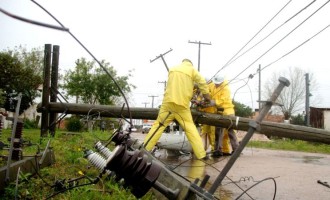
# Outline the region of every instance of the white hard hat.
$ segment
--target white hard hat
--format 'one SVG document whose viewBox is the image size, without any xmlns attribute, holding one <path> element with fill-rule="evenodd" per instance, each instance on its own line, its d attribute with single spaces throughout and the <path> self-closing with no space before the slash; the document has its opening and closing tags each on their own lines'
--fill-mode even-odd
<svg viewBox="0 0 330 200">
<path fill-rule="evenodd" d="M 212 80 L 214 84 L 221 84 L 224 80 L 224 76 L 222 76 L 218 74 L 212 79 Z"/>
</svg>

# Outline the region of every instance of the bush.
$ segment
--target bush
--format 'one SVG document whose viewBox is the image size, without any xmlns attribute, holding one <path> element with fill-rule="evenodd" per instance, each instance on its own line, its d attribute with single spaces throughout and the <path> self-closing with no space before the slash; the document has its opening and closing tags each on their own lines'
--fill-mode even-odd
<svg viewBox="0 0 330 200">
<path fill-rule="evenodd" d="M 66 128 L 68 131 L 77 132 L 81 131 L 83 127 L 83 125 L 80 120 L 80 119 L 76 117 L 73 117 L 69 118 L 66 124 Z"/>
<path fill-rule="evenodd" d="M 31 120 L 26 118 L 25 120 L 24 118 L 24 129 L 34 129 L 38 128 L 38 125 L 36 120 Z"/>
<path fill-rule="evenodd" d="M 291 124 L 298 125 L 305 125 L 305 120 L 303 115 L 299 114 L 295 116 L 291 116 Z"/>
</svg>

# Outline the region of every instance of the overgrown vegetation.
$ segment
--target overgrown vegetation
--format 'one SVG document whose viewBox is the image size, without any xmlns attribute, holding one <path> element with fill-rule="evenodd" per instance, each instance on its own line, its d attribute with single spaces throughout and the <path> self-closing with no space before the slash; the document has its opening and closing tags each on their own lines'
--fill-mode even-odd
<svg viewBox="0 0 330 200">
<path fill-rule="evenodd" d="M 9 200 L 14 199 L 59 199 L 63 200 L 86 199 L 112 199 L 116 200 L 121 199 L 129 199 L 133 200 L 137 198 L 127 189 L 110 178 L 108 178 L 104 175 L 101 180 L 94 184 L 89 184 L 99 175 L 99 171 L 84 158 L 84 150 L 94 150 L 94 146 L 95 142 L 109 139 L 111 133 L 98 131 L 77 133 L 73 134 L 66 131 L 57 131 L 54 138 L 43 138 L 40 140 L 40 129 L 24 129 L 22 137 L 32 145 L 23 147 L 25 156 L 35 155 L 39 148 L 44 149 L 49 139 L 55 155 L 55 165 L 40 169 L 38 175 L 32 175 L 23 171 L 19 176 L 17 184 L 14 182 L 10 183 L 5 189 L 1 199 Z M 156 199 L 151 192 L 149 192 L 140 199 L 144 200 Z M 7 138 L 12 134 L 10 129 L 3 130 L 2 138 Z M 2 167 L 7 163 L 4 156 L 0 163 Z M 8 150 L 1 150 L 0 155 L 8 155 Z M 81 178 L 81 180 L 74 182 L 70 185 L 69 181 L 77 178 Z M 62 189 L 59 184 L 55 187 L 55 183 L 64 183 Z M 68 187 L 73 188 L 69 190 L 59 191 Z M 86 184 L 86 186 L 76 187 L 80 185 Z M 113 146 L 108 148 L 112 150 Z"/>
</svg>

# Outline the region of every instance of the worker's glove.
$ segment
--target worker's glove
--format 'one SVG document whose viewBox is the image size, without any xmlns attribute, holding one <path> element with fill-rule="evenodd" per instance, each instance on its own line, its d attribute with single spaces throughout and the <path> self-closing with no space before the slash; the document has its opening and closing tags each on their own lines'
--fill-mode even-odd
<svg viewBox="0 0 330 200">
<path fill-rule="evenodd" d="M 200 106 L 201 104 L 201 102 L 197 100 L 191 100 L 192 105 L 195 106 Z"/>
<path fill-rule="evenodd" d="M 210 94 L 203 94 L 204 99 L 205 103 L 209 103 L 211 100 Z"/>
<path fill-rule="evenodd" d="M 215 106 L 215 101 L 213 100 L 208 101 L 210 102 L 206 102 L 204 101 L 201 105 L 202 108 L 213 107 Z"/>
</svg>

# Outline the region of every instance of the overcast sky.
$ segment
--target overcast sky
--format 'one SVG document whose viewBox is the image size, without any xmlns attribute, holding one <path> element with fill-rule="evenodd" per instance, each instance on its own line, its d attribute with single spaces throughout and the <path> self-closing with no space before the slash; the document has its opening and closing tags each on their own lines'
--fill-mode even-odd
<svg viewBox="0 0 330 200">
<path fill-rule="evenodd" d="M 172 50 L 163 57 L 169 67 L 180 63 L 183 58 L 188 58 L 192 60 L 196 68 L 198 67 L 198 55 L 199 45 L 191 42 L 201 42 L 200 56 L 200 73 L 209 78 L 219 71 L 230 80 L 246 79 L 249 74 L 255 74 L 259 65 L 263 67 L 269 65 L 262 72 L 262 84 L 275 72 L 279 72 L 289 67 L 300 67 L 313 75 L 319 86 L 311 98 L 311 102 L 316 99 L 318 104 L 310 106 L 325 107 L 330 107 L 330 84 L 328 80 L 328 73 L 330 65 L 330 28 L 326 28 L 330 23 L 330 2 L 323 0 L 314 1 L 310 0 L 234 0 L 230 1 L 208 0 L 201 1 L 191 0 L 168 0 L 164 1 L 148 0 L 123 0 L 119 1 L 101 0 L 88 1 L 84 0 L 42 0 L 37 2 L 60 21 L 75 37 L 79 39 L 98 60 L 105 59 L 118 71 L 119 75 L 126 75 L 129 70 L 135 70 L 131 83 L 138 87 L 132 94 L 131 106 L 144 107 L 144 102 L 148 102 L 147 107 L 151 107 L 151 96 L 156 96 L 154 100 L 154 107 L 158 106 L 161 102 L 164 89 L 164 83 L 167 79 L 167 71 L 162 59 L 149 62 L 158 56 Z M 22 45 L 28 48 L 42 47 L 46 44 L 60 45 L 60 74 L 75 67 L 74 61 L 82 57 L 92 60 L 92 58 L 67 32 L 46 28 L 16 20 L 0 12 L 0 50 Z M 27 0 L 0 0 L 0 8 L 15 15 L 45 23 L 60 26 L 48 14 L 31 1 Z M 258 92 L 258 76 L 255 76 L 248 85 L 236 91 L 235 100 L 245 104 L 253 108 L 257 108 Z M 232 95 L 240 86 L 245 85 L 244 81 L 231 81 Z M 235 56 L 244 54 L 228 66 L 225 64 Z M 284 56 L 284 57 L 273 64 L 270 63 Z M 307 43 L 297 48 L 297 47 L 309 39 Z M 294 52 L 283 56 L 295 48 Z M 318 36 L 312 37 L 319 32 Z"/>
</svg>

